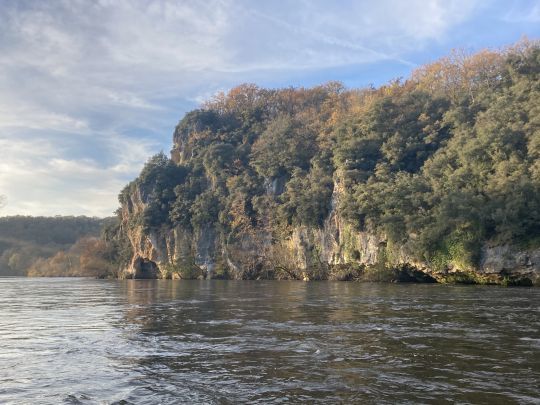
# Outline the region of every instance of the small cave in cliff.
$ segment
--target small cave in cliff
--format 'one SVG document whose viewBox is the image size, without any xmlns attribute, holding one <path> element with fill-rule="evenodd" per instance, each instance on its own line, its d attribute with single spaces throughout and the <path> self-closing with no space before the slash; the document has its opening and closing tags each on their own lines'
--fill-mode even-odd
<svg viewBox="0 0 540 405">
<path fill-rule="evenodd" d="M 420 270 L 413 266 L 406 264 L 396 268 L 396 275 L 395 282 L 405 282 L 428 283 L 437 283 L 437 280 L 430 275 Z"/>
<path fill-rule="evenodd" d="M 134 279 L 154 279 L 158 278 L 159 268 L 155 262 L 147 258 L 137 257 L 133 263 L 133 267 L 134 271 L 133 276 Z"/>
</svg>

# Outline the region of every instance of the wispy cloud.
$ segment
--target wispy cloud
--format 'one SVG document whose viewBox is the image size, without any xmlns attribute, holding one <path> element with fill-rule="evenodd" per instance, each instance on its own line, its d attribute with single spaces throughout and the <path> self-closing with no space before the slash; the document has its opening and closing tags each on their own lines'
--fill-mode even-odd
<svg viewBox="0 0 540 405">
<path fill-rule="evenodd" d="M 513 2 L 509 8 L 509 11 L 505 14 L 503 19 L 510 22 L 519 23 L 536 23 L 540 22 L 540 0 L 526 1 L 518 1 Z"/>
<path fill-rule="evenodd" d="M 0 138 L 0 146 L 4 157 L 0 163 L 0 190 L 8 190 L 8 204 L 4 211 L 9 214 L 83 214 L 99 216 L 111 215 L 114 210 L 116 198 L 123 185 L 135 176 L 142 162 L 146 160 L 149 150 L 156 148 L 155 144 L 140 142 L 135 142 L 131 139 L 119 136 L 109 140 L 101 139 L 105 149 L 116 158 L 109 164 L 102 160 L 87 157 L 71 158 L 77 154 L 73 148 L 78 146 L 78 142 L 70 146 L 56 140 Z"/>
<path fill-rule="evenodd" d="M 213 92 L 247 81 L 256 81 L 263 74 L 285 83 L 290 76 L 327 69 L 387 62 L 409 67 L 416 63 L 408 55 L 445 39 L 450 31 L 477 13 L 477 0 L 381 0 L 377 2 L 344 0 L 280 1 L 218 0 L 194 1 L 99 0 L 93 1 L 74 0 L 36 1 L 4 0 L 0 5 L 0 144 L 3 158 L 0 164 L 0 193 L 8 196 L 8 205 L 1 213 L 51 214 L 72 213 L 107 215 L 115 209 L 117 194 L 123 184 L 137 173 L 148 156 L 162 149 L 169 150 L 172 130 L 182 114 Z"/>
</svg>

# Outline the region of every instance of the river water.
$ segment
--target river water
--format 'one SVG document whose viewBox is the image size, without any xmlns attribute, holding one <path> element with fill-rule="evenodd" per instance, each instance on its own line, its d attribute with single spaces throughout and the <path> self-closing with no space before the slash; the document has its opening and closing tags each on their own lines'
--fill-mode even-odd
<svg viewBox="0 0 540 405">
<path fill-rule="evenodd" d="M 129 404 L 184 403 L 188 404 L 287 403 L 464 403 L 485 404 L 540 403 L 540 288 L 514 288 L 405 284 L 370 284 L 329 282 L 221 281 L 171 281 L 3 278 L 0 282 L 0 403 L 55 404 Z"/>
</svg>

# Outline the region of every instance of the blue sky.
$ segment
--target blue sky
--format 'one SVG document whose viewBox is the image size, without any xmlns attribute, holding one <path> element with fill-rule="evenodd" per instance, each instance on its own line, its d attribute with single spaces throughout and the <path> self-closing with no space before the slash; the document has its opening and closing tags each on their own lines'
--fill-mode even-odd
<svg viewBox="0 0 540 405">
<path fill-rule="evenodd" d="M 109 216 L 116 208 L 118 191 L 138 173 L 147 158 L 160 150 L 170 151 L 173 128 L 185 113 L 216 93 L 246 82 L 272 87 L 315 85 L 336 79 L 351 87 L 378 85 L 397 77 L 406 77 L 417 66 L 444 56 L 453 48 L 462 48 L 472 52 L 486 47 L 497 48 L 514 42 L 524 35 L 532 39 L 540 39 L 540 0 L 380 0 L 376 1 L 314 0 L 235 0 L 175 1 L 74 0 L 36 1 L 3 0 L 0 5 L 0 194 L 8 198 L 0 214 Z"/>
</svg>

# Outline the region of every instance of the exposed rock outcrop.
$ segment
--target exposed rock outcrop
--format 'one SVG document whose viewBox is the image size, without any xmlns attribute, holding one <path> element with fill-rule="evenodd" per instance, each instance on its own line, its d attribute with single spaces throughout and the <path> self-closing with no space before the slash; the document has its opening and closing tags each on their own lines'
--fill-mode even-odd
<svg viewBox="0 0 540 405">
<path fill-rule="evenodd" d="M 334 207 L 321 228 L 301 226 L 293 228 L 287 237 L 276 241 L 266 229 L 255 229 L 240 235 L 227 235 L 212 226 L 204 226 L 196 232 L 178 226 L 170 228 L 165 226 L 147 231 L 140 225 L 128 226 L 132 217 L 144 211 L 146 204 L 143 190 L 136 190 L 122 208 L 123 218 L 134 253 L 131 263 L 121 274 L 126 278 L 218 278 L 241 279 L 360 280 L 467 282 L 526 285 L 540 283 L 540 249 L 525 250 L 507 245 L 483 248 L 479 265 L 475 268 L 461 268 L 456 265 L 436 270 L 427 263 L 417 261 L 408 254 L 405 246 L 394 248 L 390 255 L 385 236 L 364 232 L 359 232 L 340 217 Z M 279 184 L 269 182 L 269 193 L 279 192 Z"/>
</svg>

